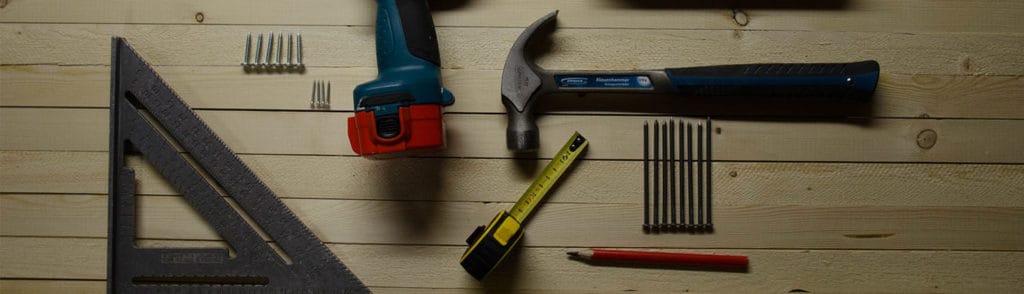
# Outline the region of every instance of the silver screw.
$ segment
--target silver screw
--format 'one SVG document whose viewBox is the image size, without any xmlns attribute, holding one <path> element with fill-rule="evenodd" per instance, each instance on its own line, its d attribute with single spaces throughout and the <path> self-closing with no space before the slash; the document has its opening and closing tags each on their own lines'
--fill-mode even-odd
<svg viewBox="0 0 1024 294">
<path fill-rule="evenodd" d="M 258 36 L 256 45 L 257 44 L 254 63 L 250 64 L 254 66 L 258 66 L 262 65 L 262 59 L 263 39 L 263 35 L 261 32 Z"/>
<path fill-rule="evenodd" d="M 250 65 L 250 54 L 252 38 L 251 37 L 251 33 L 247 33 L 245 48 L 244 53 L 243 61 L 240 66 L 247 67 Z"/>
<path fill-rule="evenodd" d="M 317 108 L 316 97 L 317 89 L 318 85 L 318 81 L 314 81 L 313 90 L 311 94 L 311 102 L 310 104 L 311 108 Z"/>
<path fill-rule="evenodd" d="M 299 67 L 303 67 L 303 61 L 302 54 L 303 48 L 301 34 L 296 34 L 297 49 L 296 50 L 296 66 Z"/>
<path fill-rule="evenodd" d="M 294 64 L 292 63 L 293 57 L 293 34 L 289 34 L 288 42 L 287 61 L 287 66 L 290 67 Z"/>
<path fill-rule="evenodd" d="M 279 34 L 278 37 L 276 59 L 275 66 L 283 66 L 282 60 L 283 44 L 283 34 Z"/>
<path fill-rule="evenodd" d="M 271 32 L 268 39 L 268 44 L 267 48 L 266 59 L 263 65 L 268 67 L 271 66 L 273 56 L 274 40 L 274 33 Z"/>
</svg>

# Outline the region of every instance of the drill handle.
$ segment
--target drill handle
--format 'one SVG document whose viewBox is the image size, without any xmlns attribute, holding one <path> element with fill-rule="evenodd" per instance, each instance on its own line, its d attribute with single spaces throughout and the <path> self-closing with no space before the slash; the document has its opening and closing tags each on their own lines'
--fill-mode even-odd
<svg viewBox="0 0 1024 294">
<path fill-rule="evenodd" d="M 384 71 L 408 65 L 403 59 L 410 58 L 419 58 L 440 68 L 440 58 L 436 33 L 428 5 L 426 0 L 378 0 L 378 12 L 376 28 L 376 41 L 378 69 Z"/>
<path fill-rule="evenodd" d="M 879 76 L 879 65 L 875 60 L 850 63 L 788 64 L 752 64 L 711 66 L 667 69 L 666 73 L 677 93 L 688 96 L 739 96 L 748 97 L 757 96 L 778 97 L 867 98 L 873 95 Z"/>
</svg>

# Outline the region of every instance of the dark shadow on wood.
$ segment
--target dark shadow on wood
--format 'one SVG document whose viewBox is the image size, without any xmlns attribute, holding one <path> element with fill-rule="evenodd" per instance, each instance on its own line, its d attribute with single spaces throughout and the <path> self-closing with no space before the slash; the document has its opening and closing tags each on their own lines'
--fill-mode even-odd
<svg viewBox="0 0 1024 294">
<path fill-rule="evenodd" d="M 431 11 L 443 11 L 454 10 L 459 9 L 465 6 L 471 0 L 429 0 L 428 3 L 430 7 Z"/>
</svg>

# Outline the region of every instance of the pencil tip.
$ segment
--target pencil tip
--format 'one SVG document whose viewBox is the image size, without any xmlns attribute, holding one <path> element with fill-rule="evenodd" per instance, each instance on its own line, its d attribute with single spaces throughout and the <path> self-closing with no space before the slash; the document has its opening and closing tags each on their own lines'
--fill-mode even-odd
<svg viewBox="0 0 1024 294">
<path fill-rule="evenodd" d="M 571 252 L 566 252 L 567 255 L 571 257 L 579 257 L 579 252 L 575 251 L 569 251 Z"/>
</svg>

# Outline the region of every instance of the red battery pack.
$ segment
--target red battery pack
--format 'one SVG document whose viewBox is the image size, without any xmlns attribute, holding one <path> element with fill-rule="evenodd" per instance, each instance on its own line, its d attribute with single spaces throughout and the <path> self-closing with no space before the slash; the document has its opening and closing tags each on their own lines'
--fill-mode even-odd
<svg viewBox="0 0 1024 294">
<path fill-rule="evenodd" d="M 353 151 L 362 156 L 382 158 L 397 157 L 422 152 L 426 152 L 445 147 L 445 132 L 442 117 L 442 105 L 412 105 L 399 108 L 397 119 L 383 119 L 379 122 L 372 111 L 356 112 L 354 117 L 348 118 L 348 135 Z"/>
</svg>

